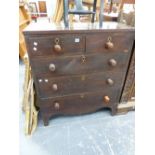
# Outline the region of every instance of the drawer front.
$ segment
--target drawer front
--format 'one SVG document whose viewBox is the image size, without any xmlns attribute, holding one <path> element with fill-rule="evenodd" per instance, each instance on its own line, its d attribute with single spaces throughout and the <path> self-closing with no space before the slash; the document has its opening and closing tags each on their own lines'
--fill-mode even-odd
<svg viewBox="0 0 155 155">
<path fill-rule="evenodd" d="M 86 52 L 96 52 L 100 53 L 105 52 L 117 52 L 121 51 L 126 52 L 130 52 L 131 50 L 132 45 L 134 40 L 134 33 L 130 32 L 110 32 L 106 32 L 99 34 L 95 34 L 87 35 L 86 38 Z"/>
<path fill-rule="evenodd" d="M 103 73 L 98 73 L 83 75 L 74 76 L 68 77 L 48 78 L 45 76 L 37 77 L 37 85 L 39 89 L 39 93 L 38 94 L 40 98 L 44 98 L 61 96 L 75 94 L 88 92 L 92 92 L 108 90 L 109 89 L 110 90 L 117 87 L 122 87 L 123 83 L 123 80 L 125 76 L 125 73 L 123 72 L 101 72 Z"/>
<path fill-rule="evenodd" d="M 119 100 L 120 93 L 120 89 L 115 89 L 112 91 L 105 91 L 93 93 L 81 94 L 64 97 L 59 97 L 50 99 L 46 99 L 42 100 L 39 102 L 39 106 L 41 109 L 41 111 L 48 114 L 48 113 L 57 114 L 80 114 L 94 111 L 99 109 L 103 107 L 111 107 L 115 104 L 118 104 Z"/>
<path fill-rule="evenodd" d="M 33 69 L 33 74 L 41 76 L 39 75 L 45 74 L 49 76 L 62 76 L 66 75 L 83 74 L 91 73 L 95 72 L 110 71 L 125 71 L 128 64 L 129 59 L 129 55 L 126 53 L 121 52 L 119 53 L 108 53 L 85 55 L 72 56 L 68 57 L 50 58 L 42 58 L 31 61 L 31 65 Z"/>
<path fill-rule="evenodd" d="M 71 54 L 83 53 L 85 50 L 85 37 L 77 35 L 71 35 L 73 36 L 67 35 L 63 36 L 55 35 L 56 36 L 40 37 L 33 37 L 29 38 L 29 45 L 28 49 L 29 54 L 31 57 L 44 56 L 50 56 L 50 55 L 54 56 L 58 56 L 62 55 Z"/>
</svg>

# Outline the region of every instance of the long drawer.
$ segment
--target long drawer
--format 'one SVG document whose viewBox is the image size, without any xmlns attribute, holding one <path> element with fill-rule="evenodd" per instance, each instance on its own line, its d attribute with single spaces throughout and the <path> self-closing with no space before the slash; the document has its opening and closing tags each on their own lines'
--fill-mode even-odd
<svg viewBox="0 0 155 155">
<path fill-rule="evenodd" d="M 60 97 L 49 99 L 43 99 L 38 103 L 40 108 L 43 113 L 48 115 L 50 113 L 54 115 L 57 114 L 80 114 L 94 111 L 99 109 L 103 107 L 110 107 L 115 104 L 118 104 L 119 100 L 120 93 L 120 89 L 118 88 L 108 91 L 108 90 L 92 93 L 86 93 L 80 94 L 64 97 Z M 109 99 L 109 101 L 107 103 L 106 97 L 110 98 Z"/>
<path fill-rule="evenodd" d="M 129 57 L 128 53 L 121 52 L 119 53 L 108 53 L 83 55 L 71 56 L 54 58 L 50 57 L 39 58 L 31 61 L 31 65 L 33 69 L 33 74 L 37 75 L 38 76 L 45 74 L 48 76 L 61 76 L 68 75 L 83 74 L 106 71 L 121 71 L 125 72 L 127 66 L 129 61 Z"/>
<path fill-rule="evenodd" d="M 122 87 L 125 75 L 125 73 L 123 72 L 100 72 L 102 73 L 85 74 L 81 75 L 60 77 L 55 78 L 49 77 L 49 78 L 43 75 L 42 76 L 38 76 L 36 81 L 38 88 L 39 92 L 38 93 L 39 97 L 44 98 L 61 96 L 75 94 L 80 93 L 91 92 L 108 90 L 109 89 L 110 90 L 114 88 Z"/>
</svg>

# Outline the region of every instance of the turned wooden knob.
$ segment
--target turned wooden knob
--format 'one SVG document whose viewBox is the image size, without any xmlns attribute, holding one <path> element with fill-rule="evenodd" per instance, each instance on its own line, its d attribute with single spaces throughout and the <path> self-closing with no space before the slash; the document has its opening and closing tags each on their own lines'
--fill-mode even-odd
<svg viewBox="0 0 155 155">
<path fill-rule="evenodd" d="M 60 53 L 62 49 L 60 45 L 59 44 L 55 44 L 57 45 L 54 45 L 54 50 L 59 53 L 59 51 Z"/>
<path fill-rule="evenodd" d="M 107 49 L 111 49 L 115 46 L 114 45 L 112 41 L 112 38 L 110 37 L 108 37 L 108 41 L 106 42 L 105 46 Z"/>
<path fill-rule="evenodd" d="M 112 85 L 114 84 L 114 81 L 112 79 L 108 78 L 107 80 L 107 84 Z"/>
<path fill-rule="evenodd" d="M 62 49 L 59 43 L 60 42 L 59 38 L 56 38 L 55 41 L 54 50 L 59 53 L 60 51 L 61 53 Z"/>
<path fill-rule="evenodd" d="M 55 109 L 58 110 L 60 109 L 60 105 L 57 101 L 54 105 Z"/>
<path fill-rule="evenodd" d="M 110 100 L 109 96 L 104 96 L 104 101 L 105 103 L 109 103 L 110 101 Z"/>
<path fill-rule="evenodd" d="M 57 92 L 58 88 L 57 84 L 53 84 L 52 87 L 55 92 L 56 90 Z"/>
<path fill-rule="evenodd" d="M 49 66 L 49 70 L 53 72 L 54 72 L 56 68 L 54 64 L 50 64 Z"/>
<path fill-rule="evenodd" d="M 108 41 L 105 46 L 107 49 L 111 49 L 115 46 L 114 45 L 112 42 Z"/>
<path fill-rule="evenodd" d="M 114 67 L 115 66 L 117 65 L 117 61 L 114 59 L 110 59 L 109 62 L 110 65 Z"/>
</svg>

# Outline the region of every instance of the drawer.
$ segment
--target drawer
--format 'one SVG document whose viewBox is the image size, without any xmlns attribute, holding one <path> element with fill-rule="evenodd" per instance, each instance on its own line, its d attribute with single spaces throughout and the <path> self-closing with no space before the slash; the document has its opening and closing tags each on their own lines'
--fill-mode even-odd
<svg viewBox="0 0 155 155">
<path fill-rule="evenodd" d="M 28 43 L 28 50 L 29 54 L 31 57 L 42 56 L 48 56 L 52 55 L 53 56 L 57 56 L 71 54 L 83 53 L 85 50 L 85 37 L 84 37 L 81 35 L 62 35 L 64 36 L 58 35 L 53 35 L 55 36 L 41 37 L 33 37 L 29 38 Z"/>
<path fill-rule="evenodd" d="M 91 73 L 95 72 L 108 71 L 125 71 L 128 64 L 129 59 L 129 55 L 126 53 L 121 52 L 119 53 L 111 53 L 84 55 L 71 56 L 67 57 L 51 58 L 50 57 L 37 59 L 31 61 L 31 65 L 33 69 L 33 74 L 41 76 L 39 75 L 45 74 L 49 76 L 62 76 L 66 75 L 83 74 Z"/>
<path fill-rule="evenodd" d="M 48 78 L 45 76 L 37 77 L 37 84 L 39 92 L 38 94 L 40 98 L 44 98 L 62 96 L 74 94 L 89 92 L 93 92 L 100 91 L 109 90 L 113 89 L 117 87 L 122 87 L 125 75 L 125 73 L 123 72 L 101 72 L 103 73 L 98 73 L 83 75 L 74 76 L 68 77 Z"/>
<path fill-rule="evenodd" d="M 91 34 L 86 36 L 86 52 L 96 52 L 100 53 L 105 52 L 117 52 L 121 51 L 126 52 L 130 52 L 133 44 L 134 38 L 134 33 L 130 32 L 103 32 L 105 33 L 97 34 Z"/>
<path fill-rule="evenodd" d="M 49 99 L 44 99 L 40 100 L 39 105 L 39 106 L 44 114 L 46 113 L 47 115 L 51 113 L 51 114 L 55 115 L 53 114 L 80 114 L 85 113 L 92 112 L 99 109 L 103 107 L 112 107 L 113 105 L 117 105 L 119 101 L 120 91 L 120 89 L 116 89 L 112 91 L 105 91 L 92 93 L 88 93 L 75 95 L 64 97 L 60 97 Z"/>
</svg>

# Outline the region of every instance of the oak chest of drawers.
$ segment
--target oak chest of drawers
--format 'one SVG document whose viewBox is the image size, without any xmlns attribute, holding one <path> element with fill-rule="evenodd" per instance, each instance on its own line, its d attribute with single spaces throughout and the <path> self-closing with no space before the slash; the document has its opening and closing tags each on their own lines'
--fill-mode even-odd
<svg viewBox="0 0 155 155">
<path fill-rule="evenodd" d="M 75 115 L 93 112 L 105 107 L 111 109 L 112 115 L 116 114 L 117 106 L 119 104 L 131 56 L 134 40 L 134 29 L 115 23 L 105 23 L 103 28 L 98 28 L 96 24 L 86 25 L 81 25 L 81 27 L 74 26 L 67 29 L 62 26 L 58 26 L 50 24 L 41 26 L 38 24 L 30 24 L 24 32 L 31 68 L 36 90 L 37 98 L 36 106 L 39 107 L 44 124 L 44 125 L 48 125 L 49 118 L 55 115 Z"/>
</svg>

